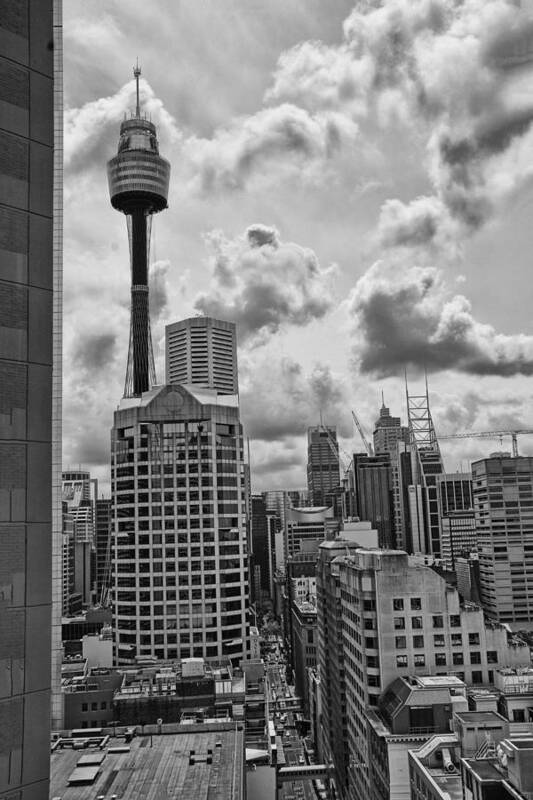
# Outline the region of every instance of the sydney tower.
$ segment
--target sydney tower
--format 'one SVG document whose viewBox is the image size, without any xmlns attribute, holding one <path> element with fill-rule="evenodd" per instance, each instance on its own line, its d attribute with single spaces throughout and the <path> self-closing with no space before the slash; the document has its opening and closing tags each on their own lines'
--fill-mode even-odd
<svg viewBox="0 0 533 800">
<path fill-rule="evenodd" d="M 118 154 L 108 162 L 108 181 L 112 207 L 121 211 L 127 216 L 131 266 L 131 318 L 130 337 L 124 396 L 135 397 L 150 389 L 156 382 L 150 327 L 148 281 L 148 268 L 151 220 L 153 214 L 167 208 L 167 202 L 170 168 L 170 163 L 159 155 L 155 125 L 145 117 L 141 116 L 139 90 L 140 69 L 137 65 L 133 70 L 136 81 L 136 113 L 121 123 Z"/>
</svg>

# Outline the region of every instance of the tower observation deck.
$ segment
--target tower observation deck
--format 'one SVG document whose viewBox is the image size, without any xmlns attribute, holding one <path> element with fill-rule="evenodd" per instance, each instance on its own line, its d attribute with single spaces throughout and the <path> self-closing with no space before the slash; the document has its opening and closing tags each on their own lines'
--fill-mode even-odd
<svg viewBox="0 0 533 800">
<path fill-rule="evenodd" d="M 166 209 L 171 164 L 160 155 L 155 125 L 141 114 L 139 95 L 140 68 L 136 66 L 133 71 L 136 81 L 136 113 L 121 123 L 117 155 L 108 162 L 107 167 L 109 189 L 112 206 L 127 215 L 131 268 L 131 319 L 128 357 L 124 393 L 125 398 L 139 396 L 150 388 L 156 381 L 151 337 L 149 311 L 148 268 L 151 222 L 152 215 Z"/>
</svg>

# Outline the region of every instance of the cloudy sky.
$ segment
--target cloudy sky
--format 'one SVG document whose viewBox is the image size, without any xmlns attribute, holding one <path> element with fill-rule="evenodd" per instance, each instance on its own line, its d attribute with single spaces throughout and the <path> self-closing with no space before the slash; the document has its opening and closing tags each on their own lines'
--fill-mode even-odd
<svg viewBox="0 0 533 800">
<path fill-rule="evenodd" d="M 306 427 L 319 421 L 337 425 L 345 452 L 362 449 L 350 418 L 353 407 L 370 437 L 383 392 L 392 412 L 405 418 L 404 368 L 413 394 L 423 391 L 423 370 L 428 371 L 431 406 L 437 433 L 533 426 L 533 292 L 531 288 L 533 192 L 533 10 L 514 0 L 200 0 L 70 0 L 64 4 L 65 90 L 65 240 L 64 465 L 89 467 L 107 488 L 111 416 L 122 394 L 129 332 L 129 261 L 125 219 L 109 205 L 105 165 L 116 150 L 120 120 L 134 105 L 133 63 L 140 58 L 142 105 L 159 127 L 160 151 L 172 164 L 169 209 L 154 219 L 151 258 L 151 314 L 159 381 L 163 381 L 164 324 L 201 312 L 238 322 L 242 414 L 251 443 L 253 490 L 305 486 Z M 441 443 L 450 472 L 499 447 L 499 443 L 468 439 Z M 533 436 L 520 440 L 521 453 L 533 453 Z"/>
</svg>

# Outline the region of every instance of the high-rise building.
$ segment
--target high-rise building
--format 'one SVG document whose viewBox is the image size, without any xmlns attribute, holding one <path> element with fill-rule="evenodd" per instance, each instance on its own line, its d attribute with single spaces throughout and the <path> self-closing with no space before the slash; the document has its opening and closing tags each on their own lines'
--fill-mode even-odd
<svg viewBox="0 0 533 800">
<path fill-rule="evenodd" d="M 373 448 L 376 455 L 388 452 L 391 456 L 395 451 L 398 440 L 408 443 L 409 439 L 409 432 L 407 426 L 402 426 L 400 417 L 395 417 L 391 416 L 389 408 L 385 406 L 383 401 L 379 414 L 379 418 L 375 421 L 373 435 Z"/>
<path fill-rule="evenodd" d="M 512 457 L 506 453 L 495 453 L 490 457 L 472 463 L 473 494 L 478 543 L 481 601 L 489 615 L 494 619 L 517 628 L 533 628 L 533 457 Z"/>
<path fill-rule="evenodd" d="M 307 469 L 307 480 L 310 505 L 317 507 L 327 505 L 328 498 L 340 485 L 339 451 L 336 428 L 332 426 L 321 426 L 309 427 L 307 432 L 308 444 Z"/>
<path fill-rule="evenodd" d="M 248 587 L 243 438 L 236 395 L 220 395 L 213 390 L 175 384 L 152 389 L 140 398 L 124 398 L 115 413 L 112 442 L 113 558 L 114 614 L 118 663 L 127 663 L 137 656 L 153 656 L 164 659 L 229 656 L 236 663 L 247 655 Z"/>
<path fill-rule="evenodd" d="M 235 664 L 248 655 L 248 624 L 247 481 L 237 395 L 198 385 L 174 383 L 155 387 L 148 304 L 148 249 L 150 216 L 166 207 L 170 166 L 159 154 L 155 126 L 140 114 L 139 71 L 136 67 L 137 101 L 135 115 L 121 124 L 118 155 L 107 164 L 112 205 L 128 215 L 132 276 L 131 334 L 124 396 L 115 414 L 112 435 L 112 471 L 113 602 L 117 663 L 130 663 L 137 655 L 164 659 L 229 656 Z"/>
<path fill-rule="evenodd" d="M 170 172 L 170 163 L 160 155 L 155 125 L 141 114 L 139 88 L 140 70 L 138 66 L 133 70 L 137 86 L 136 109 L 134 114 L 121 123 L 117 155 L 108 162 L 108 181 L 112 207 L 126 214 L 130 241 L 131 275 L 131 314 L 130 339 L 124 393 L 124 397 L 138 397 L 156 383 L 151 335 L 149 309 L 148 266 L 152 215 L 166 209 Z"/>
<path fill-rule="evenodd" d="M 60 280 L 59 261 L 53 255 L 60 242 L 60 216 L 53 217 L 59 197 L 54 190 L 54 166 L 60 163 L 60 141 L 56 142 L 59 157 L 54 163 L 54 67 L 60 65 L 60 42 L 54 37 L 54 27 L 61 28 L 61 7 L 49 0 L 40 3 L 4 2 L 0 3 L 0 409 L 0 655 L 2 677 L 0 681 L 0 795 L 21 798 L 48 797 L 50 716 L 51 712 L 52 578 L 56 579 L 56 560 L 52 576 L 52 483 L 57 486 L 51 452 L 59 442 L 59 428 L 52 424 L 53 409 L 60 400 L 60 384 L 53 384 L 53 362 L 57 353 L 60 312 L 53 293 Z M 58 54 L 54 60 L 54 42 L 58 42 Z"/>
<path fill-rule="evenodd" d="M 380 547 L 392 547 L 394 543 L 393 494 L 392 483 L 391 457 L 389 453 L 372 456 L 360 453 L 354 454 L 350 467 L 353 472 L 353 514 L 363 520 L 369 520 L 378 532 Z"/>
<path fill-rule="evenodd" d="M 338 560 L 340 604 L 342 624 L 344 671 L 350 764 L 349 798 L 376 797 L 372 784 L 368 746 L 366 707 L 376 707 L 380 696 L 396 677 L 411 675 L 455 675 L 468 684 L 492 683 L 497 667 L 526 665 L 530 660 L 527 645 L 516 638 L 511 644 L 507 628 L 502 625 L 485 622 L 482 608 L 473 604 L 461 605 L 458 592 L 447 585 L 445 580 L 429 567 L 412 563 L 407 554 L 397 551 L 360 549 Z"/>
<path fill-rule="evenodd" d="M 392 503 L 394 546 L 403 549 L 407 548 L 404 514 L 404 508 L 400 478 L 400 453 L 409 441 L 409 431 L 407 427 L 402 425 L 400 417 L 391 416 L 389 408 L 385 406 L 383 401 L 379 417 L 375 423 L 373 435 L 374 451 L 375 456 L 383 455 L 388 453 L 390 457 L 390 474 L 392 497 Z"/>
<path fill-rule="evenodd" d="M 107 593 L 110 587 L 111 567 L 111 512 L 112 510 L 111 499 L 99 498 L 95 504 L 95 537 L 96 557 L 95 584 L 96 598 L 97 602 L 106 602 L 107 598 Z"/>
<path fill-rule="evenodd" d="M 267 514 L 264 497 L 260 494 L 251 496 L 251 542 L 250 565 L 250 585 L 253 590 L 253 601 L 261 605 L 265 599 L 271 598 L 271 585 L 273 577 L 275 555 L 274 550 L 275 521 L 272 515 Z"/>
<path fill-rule="evenodd" d="M 344 660 L 342 630 L 341 602 L 338 558 L 355 549 L 359 546 L 353 541 L 339 539 L 320 544 L 316 573 L 317 603 L 317 660 L 320 696 L 316 702 L 321 711 L 316 721 L 316 744 L 319 761 L 326 763 L 332 762 L 335 767 L 335 779 L 338 796 L 342 798 L 347 797 L 349 755 L 348 746 L 348 725 L 346 703 L 346 684 L 344 678 Z"/>
<path fill-rule="evenodd" d="M 285 560 L 293 556 L 299 551 L 305 549 L 306 543 L 321 542 L 327 538 L 329 532 L 336 530 L 338 523 L 334 520 L 332 509 L 325 507 L 311 507 L 307 508 L 286 508 L 284 539 Z"/>
<path fill-rule="evenodd" d="M 454 571 L 457 558 L 463 553 L 477 552 L 477 538 L 472 493 L 472 480 L 471 473 L 451 473 L 437 476 L 437 491 L 439 510 L 441 551 L 440 556 L 445 566 Z"/>
<path fill-rule="evenodd" d="M 210 317 L 198 316 L 176 322 L 166 326 L 165 337 L 166 379 L 167 383 L 191 384 L 216 389 L 223 394 L 238 394 L 238 380 L 236 326 L 234 322 L 221 321 Z"/>
<path fill-rule="evenodd" d="M 62 472 L 62 500 L 67 503 L 68 509 L 77 508 L 84 505 L 89 506 L 94 509 L 95 502 L 98 492 L 98 484 L 96 479 L 91 479 L 89 472 L 80 470 L 76 471 L 67 470 Z"/>
</svg>

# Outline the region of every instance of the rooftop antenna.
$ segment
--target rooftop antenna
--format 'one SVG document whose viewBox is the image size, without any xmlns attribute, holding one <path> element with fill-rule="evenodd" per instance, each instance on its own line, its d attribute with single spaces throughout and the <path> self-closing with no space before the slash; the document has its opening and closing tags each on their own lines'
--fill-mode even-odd
<svg viewBox="0 0 533 800">
<path fill-rule="evenodd" d="M 133 73 L 136 80 L 136 117 L 140 119 L 140 105 L 139 84 L 139 78 L 141 74 L 141 69 L 138 63 L 138 58 L 137 58 L 135 67 L 133 69 Z"/>
</svg>

